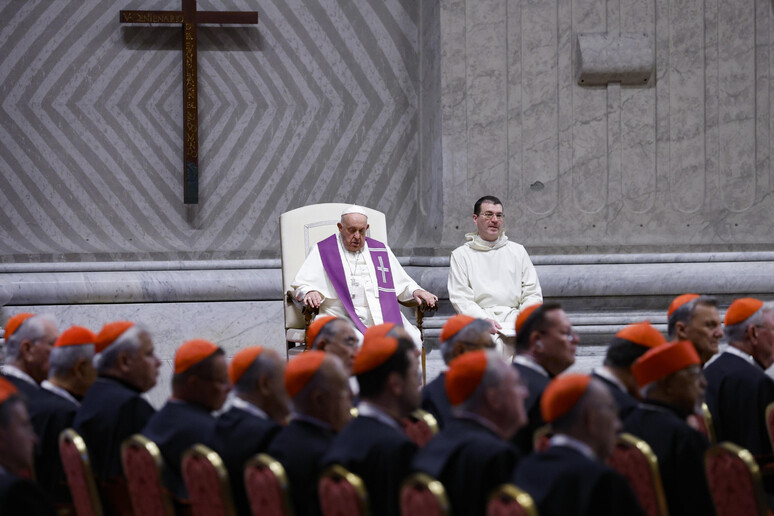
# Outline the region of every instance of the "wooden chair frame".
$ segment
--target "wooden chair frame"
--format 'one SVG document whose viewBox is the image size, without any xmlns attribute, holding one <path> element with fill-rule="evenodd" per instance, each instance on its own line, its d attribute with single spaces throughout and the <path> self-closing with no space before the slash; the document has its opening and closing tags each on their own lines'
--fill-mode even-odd
<svg viewBox="0 0 774 516">
<path fill-rule="evenodd" d="M 445 488 L 440 481 L 424 473 L 414 473 L 408 477 L 401 483 L 400 493 L 402 494 L 404 490 L 415 486 L 429 491 L 436 501 L 440 510 L 441 516 L 448 516 L 450 512 L 450 505 Z"/>
<path fill-rule="evenodd" d="M 538 445 L 543 438 L 548 436 L 549 437 L 553 436 L 554 432 L 550 424 L 544 424 L 536 429 L 533 434 L 532 442 L 534 450 L 538 450 Z"/>
<path fill-rule="evenodd" d="M 231 486 L 229 476 L 227 470 L 223 461 L 219 454 L 210 448 L 202 444 L 196 444 L 184 452 L 182 459 L 183 463 L 190 457 L 199 457 L 209 462 L 216 472 L 220 486 L 221 494 L 225 508 L 226 514 L 230 516 L 236 516 L 236 511 L 231 490 Z M 186 489 L 190 490 L 186 484 Z"/>
<path fill-rule="evenodd" d="M 164 509 L 167 516 L 174 516 L 175 512 L 172 502 L 163 484 L 163 473 L 165 466 L 163 457 L 157 445 L 151 440 L 140 434 L 134 434 L 125 440 L 121 445 L 121 453 L 122 465 L 125 475 L 127 475 L 127 468 L 124 462 L 124 451 L 130 447 L 136 447 L 143 448 L 152 458 L 157 468 Z"/>
<path fill-rule="evenodd" d="M 773 449 L 774 449 L 774 429 L 769 423 L 771 414 L 774 409 L 774 402 L 768 404 L 765 410 L 765 418 L 766 426 L 770 441 Z"/>
<path fill-rule="evenodd" d="M 716 433 L 714 427 L 713 418 L 708 406 L 706 402 L 701 403 L 701 415 L 704 421 L 706 429 L 708 435 L 707 436 L 711 444 L 717 444 L 717 440 Z M 774 406 L 773 402 L 768 408 L 767 406 L 767 412 L 770 407 Z"/>
<path fill-rule="evenodd" d="M 622 433 L 617 437 L 618 444 L 635 448 L 646 458 L 650 472 L 657 503 L 659 514 L 663 516 L 669 516 L 669 513 L 660 473 L 657 456 L 647 442 L 629 433 Z"/>
<path fill-rule="evenodd" d="M 706 472 L 709 459 L 719 455 L 726 454 L 735 456 L 741 460 L 746 466 L 750 474 L 755 498 L 759 516 L 766 516 L 770 514 L 767 501 L 766 496 L 763 490 L 762 478 L 759 466 L 751 453 L 747 450 L 731 442 L 722 442 L 709 448 L 705 453 L 704 459 Z M 767 413 L 771 408 L 771 404 L 767 408 Z"/>
<path fill-rule="evenodd" d="M 362 516 L 370 516 L 369 504 L 369 500 L 365 484 L 361 477 L 343 467 L 341 464 L 333 464 L 324 470 L 320 476 L 320 480 L 325 478 L 340 479 L 350 484 L 355 490 L 358 499 L 358 503 Z"/>
<path fill-rule="evenodd" d="M 515 500 L 525 511 L 530 516 L 538 516 L 537 507 L 531 496 L 526 492 L 511 483 L 507 483 L 496 487 L 488 497 L 487 507 L 495 500 L 499 498 L 507 498 Z"/>
<path fill-rule="evenodd" d="M 67 428 L 61 432 L 58 439 L 60 448 L 64 442 L 69 441 L 73 443 L 80 457 L 85 476 L 85 480 L 90 500 L 96 516 L 102 516 L 104 513 L 99 493 L 91 466 L 87 448 L 84 439 L 76 431 L 71 428 Z"/>
<path fill-rule="evenodd" d="M 289 481 L 285 470 L 281 463 L 266 453 L 261 453 L 249 459 L 245 466 L 245 476 L 248 469 L 253 468 L 265 468 L 271 471 L 279 484 L 281 492 L 282 502 L 282 510 L 284 515 L 289 516 L 293 516 L 294 512 L 292 506 L 289 495 Z M 244 477 L 245 486 L 249 499 L 251 491 L 247 483 Z"/>
<path fill-rule="evenodd" d="M 422 409 L 415 409 L 409 416 L 418 421 L 423 421 L 429 428 L 433 435 L 437 435 L 440 429 L 437 420 L 434 415 Z"/>
</svg>

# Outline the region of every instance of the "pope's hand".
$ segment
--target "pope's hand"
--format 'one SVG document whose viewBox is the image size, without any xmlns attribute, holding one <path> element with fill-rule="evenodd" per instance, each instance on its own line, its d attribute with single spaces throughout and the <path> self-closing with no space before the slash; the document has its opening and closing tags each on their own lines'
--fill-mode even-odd
<svg viewBox="0 0 774 516">
<path fill-rule="evenodd" d="M 414 300 L 421 305 L 423 302 L 431 308 L 435 308 L 438 297 L 422 289 L 418 289 L 413 292 L 413 296 Z"/>
<path fill-rule="evenodd" d="M 491 334 L 496 334 L 498 329 L 502 329 L 502 327 L 498 322 L 493 319 L 487 319 L 488 322 L 492 325 L 490 331 Z"/>
<path fill-rule="evenodd" d="M 304 296 L 303 301 L 304 305 L 314 308 L 319 308 L 323 300 L 321 294 L 317 291 L 310 291 Z"/>
</svg>

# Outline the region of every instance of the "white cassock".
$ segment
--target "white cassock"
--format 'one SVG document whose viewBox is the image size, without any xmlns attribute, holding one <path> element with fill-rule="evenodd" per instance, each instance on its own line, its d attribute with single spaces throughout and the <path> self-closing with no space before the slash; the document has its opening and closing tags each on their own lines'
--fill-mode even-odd
<svg viewBox="0 0 774 516">
<path fill-rule="evenodd" d="M 347 250 L 341 242 L 341 236 L 337 233 L 336 238 L 347 283 L 356 313 L 366 327 L 383 323 L 376 273 L 367 242 L 360 251 L 354 253 Z M 301 302 L 309 291 L 318 291 L 323 298 L 319 313 L 349 319 L 349 315 L 340 300 L 323 266 L 318 246 L 314 245 L 311 249 L 305 261 L 299 270 L 291 285 L 294 290 L 294 297 Z M 386 246 L 397 301 L 412 301 L 414 291 L 421 288 L 404 270 L 388 246 Z M 404 328 L 420 348 L 421 342 L 419 330 L 409 322 L 405 316 L 401 313 Z"/>
<path fill-rule="evenodd" d="M 522 245 L 512 242 L 502 233 L 496 241 L 488 242 L 480 238 L 477 233 L 468 233 L 466 237 L 468 242 L 452 251 L 447 285 L 450 300 L 457 313 L 484 319 L 494 319 L 504 328 L 493 336 L 499 350 L 506 353 L 506 346 L 511 347 L 515 344 L 515 322 L 521 308 L 533 304 L 542 302 L 542 292 L 535 269 L 526 251 Z M 511 348 L 506 354 L 513 353 Z"/>
</svg>

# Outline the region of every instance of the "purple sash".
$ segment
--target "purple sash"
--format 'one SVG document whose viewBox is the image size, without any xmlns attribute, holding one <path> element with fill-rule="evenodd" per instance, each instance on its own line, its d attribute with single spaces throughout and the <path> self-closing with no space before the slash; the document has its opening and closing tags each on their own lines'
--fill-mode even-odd
<svg viewBox="0 0 774 516">
<path fill-rule="evenodd" d="M 386 246 L 377 240 L 366 238 L 376 274 L 380 305 L 384 323 L 391 322 L 402 327 L 403 325 L 396 294 Z M 335 234 L 317 243 L 323 266 L 341 302 L 355 325 L 362 333 L 366 332 L 366 327 L 356 314 L 348 287 L 338 246 L 336 235 Z"/>
</svg>

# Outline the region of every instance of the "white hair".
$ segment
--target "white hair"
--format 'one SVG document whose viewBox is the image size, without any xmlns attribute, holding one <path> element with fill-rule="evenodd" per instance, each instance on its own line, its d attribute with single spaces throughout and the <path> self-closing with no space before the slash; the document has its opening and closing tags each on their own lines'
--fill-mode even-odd
<svg viewBox="0 0 774 516">
<path fill-rule="evenodd" d="M 255 359 L 251 365 L 247 369 L 239 380 L 234 386 L 234 390 L 236 394 L 248 394 L 253 391 L 258 380 L 266 374 L 272 379 L 278 372 L 275 367 L 275 363 L 268 354 L 263 350 Z"/>
<path fill-rule="evenodd" d="M 774 303 L 770 302 L 765 302 L 758 311 L 757 311 L 745 320 L 737 324 L 731 325 L 727 325 L 725 328 L 725 333 L 728 340 L 729 344 L 736 342 L 743 342 L 745 339 L 746 330 L 751 326 L 758 326 L 762 325 L 764 312 L 769 312 L 774 311 Z"/>
<path fill-rule="evenodd" d="M 116 366 L 119 354 L 123 352 L 127 352 L 133 356 L 138 350 L 141 344 L 140 336 L 148 331 L 141 325 L 135 324 L 122 333 L 118 338 L 100 353 L 97 353 L 94 357 L 94 364 L 98 374 L 103 374 Z"/>
<path fill-rule="evenodd" d="M 5 356 L 5 363 L 8 364 L 17 361 L 21 343 L 27 339 L 34 342 L 45 336 L 46 332 L 46 323 L 51 323 L 56 325 L 56 321 L 52 316 L 46 315 L 34 315 L 24 321 L 10 337 L 5 340 L 4 350 Z"/>
<path fill-rule="evenodd" d="M 91 362 L 94 356 L 94 343 L 74 345 L 55 347 L 51 350 L 49 361 L 49 378 L 56 377 L 64 377 L 70 375 L 74 366 L 79 360 L 84 359 Z"/>
</svg>

